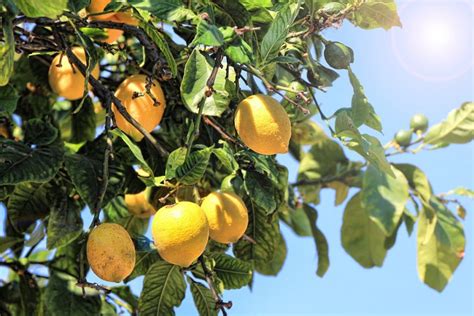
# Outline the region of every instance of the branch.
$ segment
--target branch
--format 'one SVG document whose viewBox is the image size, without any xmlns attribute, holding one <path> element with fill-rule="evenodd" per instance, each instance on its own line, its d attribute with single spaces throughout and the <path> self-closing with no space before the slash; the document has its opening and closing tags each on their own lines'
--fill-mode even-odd
<svg viewBox="0 0 474 316">
<path fill-rule="evenodd" d="M 232 306 L 232 302 L 230 301 L 226 302 L 222 300 L 214 287 L 212 279 L 212 273 L 207 267 L 205 264 L 203 255 L 198 258 L 200 259 L 198 259 L 204 272 L 205 277 L 206 281 L 208 284 L 211 291 L 213 297 L 216 303 L 216 309 L 220 309 L 222 312 L 224 316 L 227 316 L 227 312 L 226 309 L 230 309 Z"/>
</svg>

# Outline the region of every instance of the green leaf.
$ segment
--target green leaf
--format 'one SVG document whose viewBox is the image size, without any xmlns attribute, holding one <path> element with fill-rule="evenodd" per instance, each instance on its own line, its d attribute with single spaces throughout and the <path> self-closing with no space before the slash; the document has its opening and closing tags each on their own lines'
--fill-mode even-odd
<svg viewBox="0 0 474 316">
<path fill-rule="evenodd" d="M 236 34 L 233 28 L 229 27 L 222 27 L 218 29 L 223 34 L 225 43 L 225 48 L 224 50 L 226 55 L 235 62 L 245 64 L 251 63 L 254 59 L 253 51 L 250 45 L 241 37 Z"/>
<path fill-rule="evenodd" d="M 241 0 L 239 1 L 248 11 L 265 8 L 270 8 L 274 5 L 273 4 L 271 0 Z"/>
<path fill-rule="evenodd" d="M 119 297 L 124 301 L 129 304 L 132 309 L 133 310 L 137 310 L 138 306 L 138 297 L 135 296 L 132 292 L 130 287 L 128 286 L 117 286 L 111 288 L 111 292 L 113 293 Z"/>
<path fill-rule="evenodd" d="M 179 22 L 184 20 L 191 19 L 195 17 L 195 15 L 192 10 L 186 8 L 181 0 L 127 0 L 128 4 L 133 5 L 135 8 L 150 12 L 151 13 L 160 19 L 171 22 L 174 21 Z"/>
<path fill-rule="evenodd" d="M 370 268 L 376 266 L 382 266 L 387 251 L 385 247 L 385 234 L 377 224 L 370 219 L 369 214 L 362 206 L 361 193 L 356 193 L 346 206 L 343 218 L 343 224 L 341 230 L 341 238 L 343 247 L 348 254 L 362 266 L 366 268 Z"/>
<path fill-rule="evenodd" d="M 297 15 L 298 15 L 300 4 L 298 0 L 298 3 L 287 4 L 281 8 L 276 16 L 262 40 L 260 47 L 260 65 L 266 65 L 270 61 L 279 55 L 282 46 Z"/>
<path fill-rule="evenodd" d="M 457 195 L 467 197 L 473 199 L 474 199 L 474 190 L 462 187 L 458 187 L 446 193 L 446 195 Z"/>
<path fill-rule="evenodd" d="M 21 238 L 6 236 L 0 236 L 0 254 L 4 252 L 8 249 L 20 242 L 23 242 L 23 239 Z"/>
<path fill-rule="evenodd" d="M 212 152 L 218 159 L 220 162 L 225 171 L 229 173 L 229 174 L 233 172 L 239 168 L 239 166 L 237 162 L 234 157 L 233 151 L 232 150 L 227 143 L 223 143 L 223 147 L 221 148 L 214 148 Z"/>
<path fill-rule="evenodd" d="M 63 13 L 63 11 L 67 9 L 68 4 L 68 0 L 14 0 L 13 1 L 15 4 L 26 16 L 31 17 L 44 17 L 55 18 Z"/>
<path fill-rule="evenodd" d="M 242 239 L 234 244 L 233 252 L 237 258 L 247 261 L 261 262 L 265 262 L 272 259 L 274 257 L 275 249 L 275 241 L 280 231 L 279 226 L 278 218 L 274 216 L 272 217 L 267 216 L 265 210 L 262 209 L 256 206 L 253 201 L 245 201 L 249 211 L 249 223 L 246 231 L 246 235 L 253 239 L 255 243 Z"/>
<path fill-rule="evenodd" d="M 386 30 L 396 26 L 402 26 L 397 11 L 397 7 L 394 0 L 368 0 L 363 2 L 349 18 L 353 24 L 361 28 L 366 29 L 383 28 Z"/>
<path fill-rule="evenodd" d="M 71 136 L 69 140 L 70 143 L 78 144 L 87 141 L 91 141 L 95 138 L 96 130 L 96 116 L 93 103 L 91 97 L 86 97 L 81 107 L 80 105 L 80 101 L 74 101 L 75 109 L 80 106 L 79 111 L 74 110 L 71 115 Z"/>
<path fill-rule="evenodd" d="M 38 313 L 38 304 L 40 300 L 40 290 L 36 281 L 31 274 L 27 273 L 23 274 L 19 274 L 19 283 L 20 293 L 21 311 L 20 315 L 24 316 L 35 315 Z"/>
<path fill-rule="evenodd" d="M 431 185 L 427 177 L 423 171 L 417 167 L 413 165 L 409 164 L 394 164 L 395 167 L 403 173 L 405 177 L 408 181 L 409 186 L 425 201 L 429 201 L 433 193 L 432 190 Z"/>
<path fill-rule="evenodd" d="M 243 27 L 249 24 L 251 18 L 250 14 L 246 9 L 241 3 L 240 1 L 230 0 L 213 0 L 212 4 L 215 10 L 220 14 L 219 19 L 222 19 L 220 25 L 228 25 L 240 27 Z"/>
<path fill-rule="evenodd" d="M 322 232 L 317 226 L 317 222 L 318 216 L 317 210 L 313 208 L 307 204 L 303 204 L 302 208 L 306 214 L 310 224 L 311 228 L 311 232 L 315 241 L 316 249 L 318 256 L 318 265 L 316 273 L 319 277 L 323 277 L 327 271 L 329 267 L 330 263 L 329 256 L 329 246 L 327 240 L 325 236 Z"/>
<path fill-rule="evenodd" d="M 30 147 L 25 144 L 11 140 L 0 138 L 0 168 L 0 185 L 21 183 L 25 181 L 42 182 L 50 180 L 57 172 L 61 165 L 64 153 L 62 148 L 54 145 L 50 146 L 44 146 Z"/>
<path fill-rule="evenodd" d="M 139 301 L 139 315 L 175 315 L 174 308 L 180 305 L 185 295 L 186 284 L 185 283 L 183 274 L 178 266 L 170 264 L 164 261 L 158 261 L 150 267 L 145 276 L 143 288 Z"/>
<path fill-rule="evenodd" d="M 24 142 L 27 144 L 33 144 L 42 146 L 43 145 L 49 145 L 53 143 L 57 139 L 58 135 L 58 130 L 50 123 L 42 120 L 38 118 L 34 118 L 25 122 L 24 127 L 25 133 Z"/>
<path fill-rule="evenodd" d="M 90 4 L 91 0 L 68 0 L 68 8 L 69 10 L 77 13 L 81 10 L 85 8 Z"/>
<path fill-rule="evenodd" d="M 20 97 L 17 91 L 11 84 L 6 84 L 8 85 L 2 86 L 0 84 L 0 116 L 3 115 L 8 116 L 12 114 L 15 110 L 17 106 L 17 103 Z M 0 49 L 0 55 L 1 53 L 1 47 Z"/>
<path fill-rule="evenodd" d="M 83 223 L 80 212 L 81 210 L 75 202 L 66 196 L 64 196 L 59 206 L 53 207 L 49 216 L 47 234 L 48 234 L 47 241 L 47 248 L 52 249 L 65 246 L 69 244 L 81 235 L 83 227 Z"/>
<path fill-rule="evenodd" d="M 231 99 L 231 95 L 226 88 L 229 84 L 232 86 L 235 75 L 234 71 L 230 71 L 227 79 L 226 76 L 226 70 L 219 68 L 213 87 L 214 91 L 210 97 L 206 97 L 207 86 L 207 82 L 212 72 L 215 62 L 214 60 L 204 55 L 196 48 L 194 49 L 185 65 L 184 74 L 180 89 L 183 101 L 187 109 L 195 114 L 199 113 L 199 107 L 203 106 L 202 115 L 219 116 L 227 109 Z M 205 103 L 201 105 L 202 101 Z"/>
<path fill-rule="evenodd" d="M 279 192 L 276 187 L 272 184 L 271 180 L 266 177 L 260 173 L 253 171 L 246 171 L 244 177 L 244 183 L 247 193 L 252 200 L 257 206 L 265 211 L 268 216 L 276 211 L 279 204 L 280 197 L 279 196 Z"/>
<path fill-rule="evenodd" d="M 442 122 L 431 127 L 426 134 L 424 138 L 424 142 L 431 145 L 452 144 L 462 144 L 470 142 L 474 139 L 474 102 L 469 102 L 464 104 L 459 108 L 454 110 L 449 113 L 447 118 Z"/>
<path fill-rule="evenodd" d="M 76 286 L 77 280 L 63 274 L 51 273 L 49 281 L 44 294 L 45 306 L 47 307 L 48 315 L 55 316 L 69 316 L 92 315 L 100 315 L 101 303 L 101 299 L 97 292 L 88 288 L 85 288 L 86 296 L 82 297 L 81 288 Z"/>
<path fill-rule="evenodd" d="M 140 165 L 141 169 L 146 172 L 149 176 L 149 177 L 153 178 L 154 176 L 153 170 L 150 167 L 143 156 L 142 152 L 139 146 L 137 146 L 135 142 L 134 142 L 124 133 L 119 129 L 116 129 L 111 132 L 121 138 L 128 147 L 135 158 L 136 158 Z"/>
<path fill-rule="evenodd" d="M 7 17 L 2 17 L 2 23 L 3 39 L 0 43 L 0 86 L 4 86 L 8 84 L 10 77 L 13 73 L 15 48 L 15 42 L 11 20 L 11 19 Z M 3 104 L 2 108 L 5 106 Z"/>
<path fill-rule="evenodd" d="M 214 271 L 219 279 L 221 279 L 224 284 L 224 289 L 237 289 L 247 285 L 250 283 L 252 276 L 252 265 L 249 263 L 226 254 L 222 253 L 213 253 L 208 256 L 213 259 L 215 263 L 214 267 Z"/>
<path fill-rule="evenodd" d="M 187 148 L 183 147 L 179 147 L 169 154 L 166 164 L 166 168 L 165 175 L 167 179 L 172 179 L 176 177 L 176 169 L 184 163 L 186 156 Z"/>
<path fill-rule="evenodd" d="M 465 239 L 463 226 L 442 203 L 432 198 L 428 206 L 436 213 L 435 218 L 431 218 L 426 208 L 423 209 L 418 226 L 418 235 L 417 239 L 418 251 L 418 273 L 421 280 L 430 287 L 440 292 L 444 289 L 464 256 L 465 246 Z M 427 230 L 431 230 L 432 225 L 434 220 L 434 230 L 430 237 L 426 240 Z"/>
<path fill-rule="evenodd" d="M 166 40 L 164 36 L 151 24 L 143 20 L 141 21 L 140 26 L 145 32 L 153 41 L 159 49 L 165 58 L 169 68 L 174 77 L 178 72 L 177 65 L 172 53 Z"/>
<path fill-rule="evenodd" d="M 364 175 L 363 181 L 363 185 L 361 193 L 362 206 L 369 215 L 370 219 L 376 223 L 382 230 L 386 236 L 392 235 L 400 220 L 409 196 L 409 188 L 408 183 L 402 172 L 394 168 L 393 169 L 396 178 L 394 178 L 385 173 L 380 173 L 374 166 L 369 165 Z"/>
<path fill-rule="evenodd" d="M 176 178 L 182 183 L 187 185 L 191 185 L 197 183 L 201 179 L 205 172 L 207 168 L 212 150 L 211 148 L 204 148 L 206 149 L 199 150 L 192 153 L 189 156 L 184 162 L 184 163 L 176 168 Z"/>
<path fill-rule="evenodd" d="M 211 291 L 205 286 L 189 277 L 187 277 L 188 283 L 190 284 L 190 288 L 193 299 L 198 312 L 200 316 L 217 316 L 218 314 L 216 307 L 216 303 L 214 299 Z"/>
<path fill-rule="evenodd" d="M 57 249 L 55 254 L 54 263 L 51 267 L 56 268 L 63 270 L 69 274 L 75 276 L 79 279 L 80 271 L 80 264 L 81 250 L 82 252 L 82 256 L 86 257 L 86 249 L 87 248 L 83 247 L 85 240 L 85 234 L 76 239 L 72 242 L 66 246 Z M 83 264 L 84 274 L 88 272 L 89 268 L 87 260 L 84 260 Z"/>
<path fill-rule="evenodd" d="M 282 217 L 283 221 L 290 226 L 295 233 L 299 236 L 306 237 L 312 235 L 311 225 L 308 218 L 305 213 L 302 207 L 296 208 L 288 208 L 285 212 L 279 209 L 279 212 Z"/>
<path fill-rule="evenodd" d="M 285 240 L 281 234 L 280 234 L 276 242 L 275 250 L 273 258 L 267 262 L 257 262 L 255 266 L 255 270 L 261 274 L 271 276 L 276 276 L 282 269 L 287 256 L 287 246 Z"/>
<path fill-rule="evenodd" d="M 196 35 L 191 45 L 194 46 L 199 44 L 209 46 L 221 47 L 224 43 L 224 36 L 216 25 L 211 24 L 204 19 L 202 19 L 199 23 L 196 30 Z"/>
<path fill-rule="evenodd" d="M 125 282 L 129 282 L 139 276 L 145 275 L 151 266 L 157 261 L 161 260 L 159 255 L 156 249 L 152 248 L 146 249 L 137 249 L 136 254 L 136 263 L 134 269 L 130 275 L 126 278 Z"/>
</svg>

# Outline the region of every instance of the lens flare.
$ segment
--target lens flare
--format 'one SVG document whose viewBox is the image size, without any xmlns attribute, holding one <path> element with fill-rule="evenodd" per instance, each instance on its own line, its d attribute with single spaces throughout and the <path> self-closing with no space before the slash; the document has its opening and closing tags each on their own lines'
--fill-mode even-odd
<svg viewBox="0 0 474 316">
<path fill-rule="evenodd" d="M 468 1 L 461 0 L 427 1 L 407 1 L 401 5 L 399 10 L 403 25 L 402 29 L 394 29 L 391 33 L 393 50 L 402 67 L 411 74 L 424 80 L 433 81 L 445 81 L 452 80 L 465 74 L 471 70 L 474 64 L 473 51 L 473 29 L 474 5 Z"/>
</svg>

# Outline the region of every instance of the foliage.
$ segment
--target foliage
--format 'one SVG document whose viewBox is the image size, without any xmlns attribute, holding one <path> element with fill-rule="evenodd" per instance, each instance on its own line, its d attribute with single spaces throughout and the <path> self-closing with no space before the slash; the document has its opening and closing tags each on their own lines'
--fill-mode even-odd
<svg viewBox="0 0 474 316">
<path fill-rule="evenodd" d="M 346 20 L 362 29 L 401 27 L 394 0 L 337 1 L 215 0 L 210 1 L 154 0 L 113 1 L 105 10 L 131 12 L 139 26 L 83 18 L 89 0 L 35 1 L 0 0 L 0 202 L 5 205 L 8 221 L 0 239 L 1 266 L 8 266 L 14 273 L 0 285 L 0 314 L 116 315 L 124 308 L 133 315 L 172 315 L 185 297 L 187 283 L 200 315 L 215 315 L 233 305 L 223 300 L 226 290 L 251 286 L 254 274 L 277 275 L 284 264 L 288 249 L 279 225 L 284 222 L 299 236 L 313 237 L 318 255 L 316 274 L 322 278 L 330 266 L 329 244 L 317 219 L 321 190 L 335 190 L 337 206 L 346 202 L 341 233 L 342 246 L 355 261 L 365 268 L 382 266 L 403 222 L 411 235 L 415 222 L 419 278 L 431 288 L 442 292 L 464 255 L 465 237 L 462 222 L 467 211 L 458 201 L 447 198 L 451 195 L 473 197 L 472 189 L 458 188 L 437 196 L 423 170 L 411 164 L 391 164 L 390 156 L 472 142 L 474 135 L 474 103 L 468 102 L 453 110 L 446 119 L 428 129 L 408 130 L 403 143 L 395 141 L 383 146 L 374 134 L 382 131 L 382 122 L 351 66 L 358 58 L 349 46 L 323 38 L 322 31 Z M 250 213 L 246 235 L 231 247 L 210 242 L 203 256 L 187 269 L 164 262 L 144 234 L 150 221 L 129 214 L 124 203 L 124 194 L 142 192 L 147 186 L 151 191 L 150 201 L 157 208 L 178 200 L 198 201 L 213 190 L 231 190 L 243 198 Z M 273 157 L 255 154 L 238 139 L 233 123 L 233 113 L 240 100 L 260 92 L 280 99 L 292 123 L 291 155 L 300 163 L 296 182 L 289 183 L 288 170 Z M 126 284 L 108 289 L 87 282 L 88 267 L 83 246 L 91 228 L 100 220 L 124 224 L 134 241 L 137 254 L 136 267 L 125 283 L 144 274 L 144 286 L 138 299 Z M 126 76 L 140 72 L 159 80 L 168 102 L 160 127 L 137 143 L 112 125 L 113 91 Z M 57 97 L 47 84 L 48 67 L 55 52 L 69 52 L 72 46 L 83 46 L 87 53 L 87 64 L 74 64 L 88 78 L 94 98 L 88 96 L 73 102 Z M 346 70 L 354 93 L 351 104 L 327 116 L 317 102 L 317 92 L 326 90 Z M 117 43 L 109 44 L 100 41 L 104 28 L 116 28 L 125 32 Z M 44 282 L 30 267 L 35 264 L 49 267 L 49 282 Z M 97 62 L 103 70 L 98 80 L 88 75 Z M 93 223 L 83 223 L 81 212 L 92 212 Z M 47 255 L 35 249 L 42 240 L 46 240 Z M 347 149 L 360 155 L 360 162 L 347 158 Z M 457 215 L 447 207 L 454 202 L 457 206 Z M 330 134 L 326 134 L 319 123 L 327 124 Z"/>
</svg>

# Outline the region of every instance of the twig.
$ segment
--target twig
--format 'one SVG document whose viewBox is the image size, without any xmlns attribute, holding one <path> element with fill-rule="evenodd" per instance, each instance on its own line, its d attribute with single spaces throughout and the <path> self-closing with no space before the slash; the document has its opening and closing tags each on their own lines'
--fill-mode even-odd
<svg viewBox="0 0 474 316">
<path fill-rule="evenodd" d="M 207 116 L 203 116 L 204 123 L 205 123 L 215 129 L 222 137 L 224 139 L 238 145 L 242 147 L 245 147 L 240 141 L 234 138 L 229 134 L 211 117 Z"/>
<path fill-rule="evenodd" d="M 216 303 L 216 309 L 220 309 L 221 311 L 224 316 L 228 315 L 226 309 L 230 309 L 232 306 L 232 302 L 230 301 L 226 302 L 222 300 L 217 292 L 214 287 L 214 285 L 212 279 L 212 272 L 210 271 L 209 270 L 205 264 L 204 257 L 202 256 L 198 259 L 200 263 L 204 273 L 206 281 L 207 282 L 210 289 L 213 297 Z"/>
</svg>

